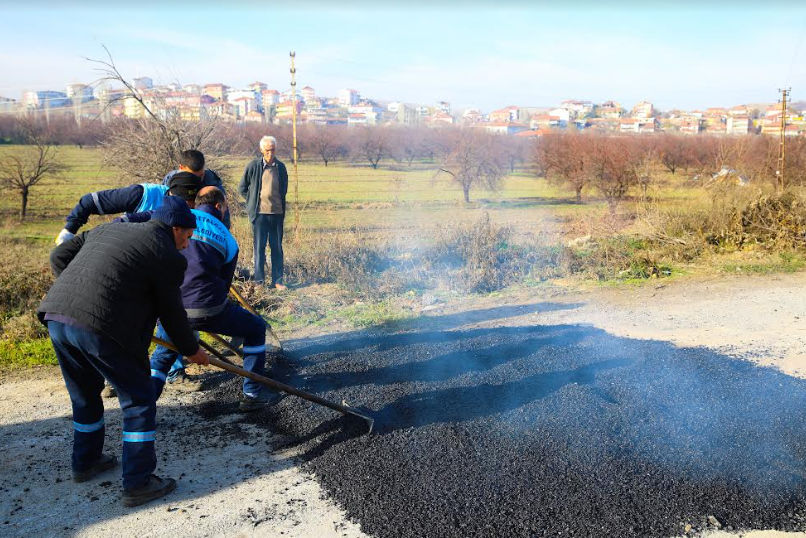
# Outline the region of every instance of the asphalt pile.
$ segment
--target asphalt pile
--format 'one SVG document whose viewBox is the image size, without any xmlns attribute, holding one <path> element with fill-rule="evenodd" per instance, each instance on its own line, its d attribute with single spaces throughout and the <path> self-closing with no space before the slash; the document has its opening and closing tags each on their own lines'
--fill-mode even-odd
<svg viewBox="0 0 806 538">
<path fill-rule="evenodd" d="M 709 528 L 806 530 L 806 382 L 704 349 L 683 349 L 661 342 L 617 338 L 595 328 L 575 326 L 533 327 L 399 333 L 357 333 L 289 344 L 286 359 L 276 361 L 274 374 L 284 381 L 328 398 L 369 409 L 376 418 L 375 434 L 365 436 L 362 422 L 289 396 L 248 420 L 284 432 L 287 445 L 301 449 L 303 463 L 365 532 L 378 536 L 671 536 Z M 233 410 L 240 384 L 233 379 L 211 392 L 202 412 L 210 414 Z"/>
</svg>

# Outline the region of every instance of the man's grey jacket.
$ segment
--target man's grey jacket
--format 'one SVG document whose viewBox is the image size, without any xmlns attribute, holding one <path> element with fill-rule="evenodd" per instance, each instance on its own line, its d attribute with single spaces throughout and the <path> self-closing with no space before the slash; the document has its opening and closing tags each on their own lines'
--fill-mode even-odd
<svg viewBox="0 0 806 538">
<path fill-rule="evenodd" d="M 261 157 L 250 162 L 246 167 L 239 186 L 239 191 L 241 195 L 246 201 L 246 207 L 250 222 L 254 222 L 259 214 L 260 204 L 260 192 L 262 187 L 263 165 L 263 158 Z M 288 174 L 285 164 L 275 158 L 276 166 L 277 164 L 282 202 L 283 214 L 286 214 L 286 197 L 288 189 Z"/>
</svg>

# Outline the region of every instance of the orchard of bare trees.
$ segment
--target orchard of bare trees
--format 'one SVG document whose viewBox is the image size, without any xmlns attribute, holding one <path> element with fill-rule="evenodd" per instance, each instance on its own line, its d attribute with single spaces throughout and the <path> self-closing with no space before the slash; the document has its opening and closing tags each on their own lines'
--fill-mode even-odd
<svg viewBox="0 0 806 538">
<path fill-rule="evenodd" d="M 536 167 L 550 181 L 573 190 L 578 202 L 582 202 L 583 190 L 595 192 L 606 199 L 612 209 L 634 189 L 645 197 L 649 186 L 659 181 L 664 170 L 691 181 L 693 185 L 706 185 L 718 181 L 729 181 L 743 185 L 750 183 L 774 185 L 779 191 L 791 186 L 803 186 L 806 181 L 806 140 L 798 137 L 787 141 L 783 181 L 778 171 L 779 139 L 775 137 L 750 135 L 733 137 L 717 136 L 691 136 L 668 134 L 649 136 L 611 136 L 573 132 L 559 132 L 542 136 L 533 148 Z"/>
</svg>

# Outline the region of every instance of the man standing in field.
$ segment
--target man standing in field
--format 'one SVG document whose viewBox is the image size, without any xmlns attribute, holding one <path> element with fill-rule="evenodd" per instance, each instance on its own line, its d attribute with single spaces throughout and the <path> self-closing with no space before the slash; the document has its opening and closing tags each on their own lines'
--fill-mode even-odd
<svg viewBox="0 0 806 538">
<path fill-rule="evenodd" d="M 267 241 L 270 249 L 271 271 L 271 283 L 269 287 L 283 290 L 287 287 L 282 283 L 283 275 L 283 227 L 286 208 L 286 196 L 288 188 L 288 175 L 285 164 L 275 158 L 276 140 L 273 136 L 264 136 L 260 142 L 261 157 L 250 162 L 245 169 L 239 188 L 239 192 L 246 202 L 247 213 L 252 224 L 254 253 L 254 281 L 263 283 L 265 279 L 265 253 Z"/>
<path fill-rule="evenodd" d="M 47 325 L 72 404 L 74 433 L 72 461 L 73 479 L 80 483 L 117 466 L 117 458 L 103 453 L 105 431 L 102 392 L 105 378 L 116 388 L 123 415 L 123 505 L 133 507 L 166 495 L 177 486 L 173 479 L 156 477 L 155 430 L 156 399 L 150 375 L 148 349 L 158 316 L 180 351 L 193 363 L 208 364 L 210 360 L 197 343 L 181 301 L 180 287 L 188 263 L 178 251 L 186 248 L 196 226 L 196 220 L 185 202 L 177 197 L 168 197 L 149 223 L 107 223 L 60 244 L 51 254 L 51 266 L 57 278 L 38 309 L 39 319 Z"/>
</svg>

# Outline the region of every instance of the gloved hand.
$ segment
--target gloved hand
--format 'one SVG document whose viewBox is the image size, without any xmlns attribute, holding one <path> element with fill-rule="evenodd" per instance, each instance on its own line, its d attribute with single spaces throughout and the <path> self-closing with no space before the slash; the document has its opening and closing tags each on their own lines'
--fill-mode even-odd
<svg viewBox="0 0 806 538">
<path fill-rule="evenodd" d="M 63 242 L 71 240 L 76 235 L 66 230 L 68 229 L 63 229 L 59 234 L 55 240 L 55 245 L 61 245 Z"/>
</svg>

